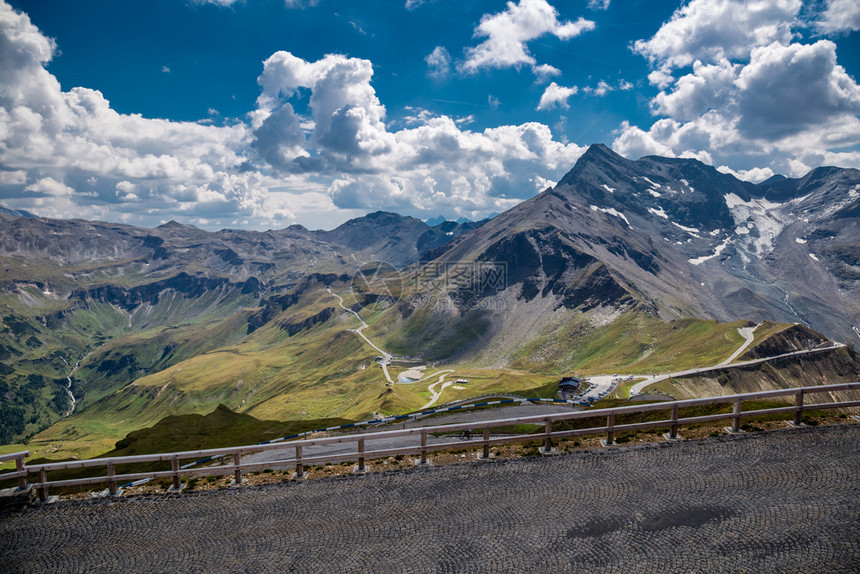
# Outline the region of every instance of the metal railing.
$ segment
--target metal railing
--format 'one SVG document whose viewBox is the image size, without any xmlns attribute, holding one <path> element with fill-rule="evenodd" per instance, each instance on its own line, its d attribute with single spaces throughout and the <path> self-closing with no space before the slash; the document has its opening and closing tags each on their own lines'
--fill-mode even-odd
<svg viewBox="0 0 860 574">
<path fill-rule="evenodd" d="M 802 412 L 811 410 L 856 407 L 860 405 L 860 400 L 806 404 L 805 399 L 807 395 L 860 389 L 860 382 L 797 388 L 610 408 L 450 424 L 349 435 L 325 437 L 284 442 L 222 448 L 27 465 L 28 451 L 0 456 L 0 463 L 16 460 L 16 471 L 0 474 L 0 481 L 18 478 L 19 490 L 28 488 L 27 477 L 37 473 L 38 481 L 30 485 L 37 489 L 40 500 L 47 500 L 48 488 L 107 483 L 110 494 L 117 494 L 118 484 L 143 479 L 172 479 L 172 489 L 180 490 L 182 476 L 234 474 L 235 484 L 241 484 L 243 473 L 275 468 L 295 467 L 295 477 L 303 478 L 305 466 L 345 461 L 357 461 L 356 473 L 366 472 L 366 460 L 398 455 L 419 455 L 418 465 L 428 464 L 428 453 L 433 451 L 480 447 L 479 458 L 489 459 L 491 446 L 520 442 L 542 440 L 544 453 L 553 452 L 553 440 L 583 435 L 605 434 L 604 445 L 613 445 L 615 433 L 665 427 L 669 428 L 667 439 L 676 439 L 679 426 L 731 419 L 730 432 L 740 432 L 741 418 L 778 414 L 793 414 L 793 425 L 802 425 Z M 101 467 L 107 469 L 104 476 L 49 481 L 46 474 L 53 471 Z M 544 433 L 491 437 L 490 429 L 520 424 L 544 424 Z M 468 429 L 481 429 L 481 435 L 458 443 L 445 442 L 430 444 L 428 437 L 438 433 L 453 433 Z M 732 412 L 685 417 L 680 417 L 680 408 L 732 403 Z M 587 428 L 552 431 L 553 422 L 604 417 L 607 425 Z M 769 399 L 794 396 L 794 405 L 744 411 L 742 407 L 744 401 Z M 669 410 L 668 419 L 616 425 L 616 416 Z M 309 446 L 338 444 L 355 443 L 354 451 L 303 457 L 303 450 Z M 367 451 L 367 442 L 404 436 L 417 436 L 417 444 Z M 117 474 L 116 466 L 169 461 L 171 470 Z M 232 457 L 232 463 L 200 468 L 180 468 L 180 460 L 201 457 Z M 242 463 L 242 456 L 284 449 L 292 451 L 292 457 L 246 463 Z"/>
</svg>

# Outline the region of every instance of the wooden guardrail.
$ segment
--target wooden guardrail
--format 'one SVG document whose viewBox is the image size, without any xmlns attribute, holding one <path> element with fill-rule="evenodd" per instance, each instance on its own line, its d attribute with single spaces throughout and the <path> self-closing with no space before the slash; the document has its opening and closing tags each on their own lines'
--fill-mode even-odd
<svg viewBox="0 0 860 574">
<path fill-rule="evenodd" d="M 519 417 L 329 437 L 234 447 L 27 465 L 25 461 L 29 451 L 0 456 L 0 463 L 15 459 L 17 470 L 0 475 L 0 481 L 18 478 L 20 489 L 27 488 L 27 476 L 38 474 L 38 481 L 30 485 L 37 489 L 40 500 L 46 500 L 49 488 L 107 483 L 110 494 L 117 494 L 118 484 L 136 480 L 166 478 L 172 479 L 174 489 L 181 489 L 181 476 L 234 474 L 235 484 L 241 484 L 242 473 L 272 468 L 295 467 L 295 477 L 304 477 L 304 466 L 356 459 L 358 472 L 365 472 L 365 460 L 397 455 L 419 455 L 418 464 L 428 464 L 428 452 L 463 447 L 482 447 L 480 458 L 490 458 L 490 446 L 519 442 L 543 440 L 543 452 L 552 452 L 554 439 L 593 434 L 605 433 L 604 445 L 613 445 L 615 433 L 669 426 L 668 439 L 677 438 L 678 426 L 731 419 L 730 432 L 740 432 L 741 418 L 783 413 L 794 414 L 793 423 L 800 426 L 803 411 L 815 409 L 847 408 L 860 406 L 860 400 L 810 404 L 804 403 L 807 395 L 860 389 L 860 382 L 848 383 L 787 389 L 611 408 Z M 105 476 L 49 481 L 46 473 L 57 471 L 101 466 L 107 470 Z M 546 427 L 543 433 L 490 438 L 490 429 L 520 424 L 542 424 Z M 572 430 L 552 431 L 552 422 L 605 416 L 607 422 L 604 426 Z M 481 429 L 481 435 L 455 444 L 447 443 L 430 444 L 427 438 L 435 433 L 451 433 L 468 429 Z M 733 412 L 681 418 L 679 414 L 681 408 L 725 403 L 733 405 Z M 617 416 L 654 411 L 670 411 L 669 419 L 629 424 L 614 424 Z M 366 442 L 403 436 L 418 436 L 417 444 L 402 447 L 373 450 L 366 450 Z M 303 457 L 303 449 L 313 445 L 327 445 L 339 443 L 356 443 L 355 451 Z M 170 462 L 171 470 L 117 474 L 116 466 L 160 461 Z M 742 409 L 744 401 L 769 399 L 794 396 L 794 405 L 746 411 Z M 232 464 L 193 468 L 180 468 L 180 460 L 202 458 L 232 457 Z M 241 462 L 244 455 L 285 449 L 292 450 L 293 457 L 247 463 Z"/>
<path fill-rule="evenodd" d="M 25 466 L 25 459 L 30 456 L 30 451 L 20 451 L 22 452 L 10 453 L 0 456 L 0 464 L 14 460 L 16 465 L 16 472 L 0 475 L 0 480 L 18 478 L 18 489 L 23 490 L 27 488 L 26 478 L 28 473 Z"/>
</svg>

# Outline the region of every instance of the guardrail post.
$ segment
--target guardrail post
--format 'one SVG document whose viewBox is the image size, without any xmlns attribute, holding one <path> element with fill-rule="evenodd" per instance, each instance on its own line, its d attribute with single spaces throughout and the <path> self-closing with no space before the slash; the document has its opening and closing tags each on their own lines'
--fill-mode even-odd
<svg viewBox="0 0 860 574">
<path fill-rule="evenodd" d="M 302 446 L 297 444 L 295 448 L 296 452 L 296 467 L 295 478 L 300 479 L 304 478 L 304 466 L 302 462 Z"/>
<path fill-rule="evenodd" d="M 732 425 L 729 432 L 736 433 L 741 432 L 740 425 L 740 417 L 742 402 L 742 398 L 737 398 L 734 402 L 732 420 Z"/>
<path fill-rule="evenodd" d="M 427 453 L 427 434 L 426 430 L 422 430 L 420 438 L 420 457 L 419 464 L 424 465 L 428 464 Z"/>
<path fill-rule="evenodd" d="M 678 433 L 677 435 L 678 428 L 679 408 L 677 404 L 673 404 L 671 415 L 670 433 L 665 437 L 672 440 L 678 439 Z"/>
<path fill-rule="evenodd" d="M 606 438 L 602 442 L 603 446 L 612 446 L 614 443 L 614 421 L 615 417 L 614 412 L 610 412 L 607 417 L 607 425 Z"/>
<path fill-rule="evenodd" d="M 794 415 L 793 426 L 800 426 L 803 424 L 802 420 L 802 416 L 804 397 L 804 391 L 800 389 L 795 395 L 795 404 L 796 410 Z"/>
<path fill-rule="evenodd" d="M 552 440 L 550 434 L 552 431 L 551 419 L 548 417 L 545 422 L 545 431 L 544 446 L 541 453 L 547 454 L 552 453 L 553 449 Z"/>
<path fill-rule="evenodd" d="M 173 483 L 172 486 L 172 490 L 176 491 L 180 491 L 182 488 L 179 472 L 180 468 L 178 456 L 174 455 L 171 460 L 172 478 Z"/>
<path fill-rule="evenodd" d="M 237 451 L 233 454 L 234 470 L 234 484 L 237 486 L 241 486 L 242 482 L 241 459 L 241 453 Z"/>
<path fill-rule="evenodd" d="M 24 459 L 23 455 L 20 457 L 16 458 L 16 472 L 21 472 L 25 470 Z M 26 475 L 18 478 L 18 490 L 25 490 L 27 487 L 27 479 Z"/>
<path fill-rule="evenodd" d="M 483 440 L 482 453 L 481 459 L 490 459 L 490 446 L 488 442 L 490 434 L 489 431 L 489 427 L 484 427 L 482 435 Z"/>
<path fill-rule="evenodd" d="M 365 439 L 358 439 L 358 464 L 356 468 L 356 473 L 364 473 L 366 472 L 364 452 L 365 450 Z"/>
<path fill-rule="evenodd" d="M 110 496 L 117 496 L 117 483 L 115 477 L 115 470 L 114 463 L 110 461 L 106 463 L 108 482 Z"/>
<path fill-rule="evenodd" d="M 43 502 L 47 501 L 47 487 L 45 484 L 47 481 L 47 473 L 43 466 L 39 471 L 39 478 L 40 486 L 38 490 L 38 496 L 40 501 Z"/>
</svg>

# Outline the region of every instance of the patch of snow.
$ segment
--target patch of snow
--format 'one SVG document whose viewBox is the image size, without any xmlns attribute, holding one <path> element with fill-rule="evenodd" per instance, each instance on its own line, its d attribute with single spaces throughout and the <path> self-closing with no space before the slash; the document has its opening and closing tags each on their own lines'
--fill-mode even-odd
<svg viewBox="0 0 860 574">
<path fill-rule="evenodd" d="M 856 184 L 850 191 L 849 189 L 849 198 L 853 199 L 854 198 L 860 197 L 860 184 Z"/>
<path fill-rule="evenodd" d="M 810 253 L 809 256 L 809 257 L 818 262 L 819 261 L 820 261 L 818 257 L 815 255 Z"/>
<path fill-rule="evenodd" d="M 739 235 L 748 235 L 750 231 L 750 229 L 746 226 L 740 226 L 735 229 L 735 233 Z"/>
<path fill-rule="evenodd" d="M 598 211 L 621 218 L 626 222 L 629 228 L 633 229 L 629 221 L 624 214 L 619 212 L 613 208 L 602 208 L 592 205 L 589 207 L 594 211 Z"/>
<path fill-rule="evenodd" d="M 716 236 L 720 234 L 721 230 L 720 229 L 716 229 L 711 232 L 710 233 L 711 236 Z"/>
<path fill-rule="evenodd" d="M 745 201 L 734 193 L 729 193 L 723 196 L 737 226 L 736 232 L 740 235 L 750 235 L 738 245 L 743 248 L 742 257 L 746 258 L 743 253 L 747 253 L 757 257 L 761 257 L 773 251 L 775 240 L 782 232 L 785 227 L 794 219 L 791 213 L 786 208 L 787 204 L 775 203 L 765 199 L 750 198 L 750 201 Z M 758 233 L 755 237 L 749 234 L 750 229 L 757 229 Z M 742 231 L 743 225 L 747 228 L 746 232 Z"/>
<path fill-rule="evenodd" d="M 745 203 L 740 197 L 733 193 L 729 193 L 724 196 L 724 199 L 727 205 L 730 210 L 738 206 L 745 205 Z"/>
<path fill-rule="evenodd" d="M 661 197 L 661 194 L 656 191 L 652 188 L 647 191 L 654 197 L 657 198 Z"/>
<path fill-rule="evenodd" d="M 603 183 L 603 188 L 607 190 L 608 192 L 613 193 L 616 191 L 615 188 L 610 187 L 604 184 Z"/>
<path fill-rule="evenodd" d="M 447 232 L 446 235 L 447 236 L 451 236 L 453 235 L 453 231 L 449 231 L 451 232 Z"/>
<path fill-rule="evenodd" d="M 722 252 L 729 244 L 731 240 L 731 236 L 728 236 L 722 243 L 716 247 L 714 253 L 711 255 L 687 260 L 694 265 L 699 265 L 704 262 L 714 258 L 718 257 Z"/>
<path fill-rule="evenodd" d="M 795 242 L 799 244 L 804 244 L 808 242 L 804 239 L 799 238 L 795 238 Z"/>
<path fill-rule="evenodd" d="M 675 222 L 672 222 L 672 224 L 681 229 L 697 237 L 699 236 L 700 231 L 697 229 L 684 226 Z"/>
<path fill-rule="evenodd" d="M 795 205 L 799 204 L 805 201 L 811 194 L 812 193 L 810 193 L 803 196 L 795 198 L 789 201 L 790 204 Z"/>
<path fill-rule="evenodd" d="M 652 181 L 648 178 L 643 176 L 642 179 L 649 183 L 650 185 L 656 189 L 658 189 L 662 186 L 659 184 L 657 184 Z"/>
<path fill-rule="evenodd" d="M 659 207 L 659 209 L 652 208 L 648 208 L 648 211 L 656 215 L 665 219 L 668 219 L 668 215 L 665 212 L 662 207 Z"/>
</svg>

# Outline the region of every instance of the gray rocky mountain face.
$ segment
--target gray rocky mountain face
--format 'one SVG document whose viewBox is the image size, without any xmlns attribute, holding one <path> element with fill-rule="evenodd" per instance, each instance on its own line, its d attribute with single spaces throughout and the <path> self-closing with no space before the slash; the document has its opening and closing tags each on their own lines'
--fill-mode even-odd
<svg viewBox="0 0 860 574">
<path fill-rule="evenodd" d="M 727 321 L 743 319 L 802 323 L 844 342 L 860 340 L 860 170 L 822 167 L 797 180 L 777 176 L 758 185 L 744 182 L 693 159 L 645 158 L 629 161 L 601 145 L 593 145 L 558 185 L 498 216 L 457 243 L 443 258 L 458 260 L 499 258 L 515 269 L 512 280 L 523 285 L 520 299 L 535 293 L 562 293 L 561 304 L 571 307 L 594 305 L 594 289 L 586 289 L 578 302 L 575 293 L 591 270 L 600 266 L 599 286 L 604 299 L 621 299 L 621 292 L 666 319 L 692 315 Z"/>
</svg>

